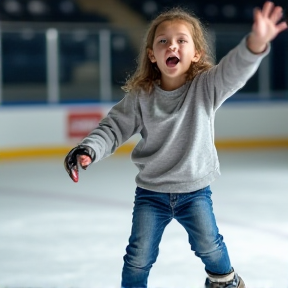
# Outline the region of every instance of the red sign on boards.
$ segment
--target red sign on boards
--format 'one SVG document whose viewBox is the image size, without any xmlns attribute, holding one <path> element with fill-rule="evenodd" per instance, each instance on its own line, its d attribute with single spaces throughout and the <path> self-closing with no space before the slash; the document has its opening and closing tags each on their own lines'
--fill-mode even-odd
<svg viewBox="0 0 288 288">
<path fill-rule="evenodd" d="M 96 128 L 103 117 L 103 113 L 99 112 L 69 112 L 68 117 L 68 137 L 71 138 L 82 138 L 86 136 L 95 128 Z"/>
</svg>

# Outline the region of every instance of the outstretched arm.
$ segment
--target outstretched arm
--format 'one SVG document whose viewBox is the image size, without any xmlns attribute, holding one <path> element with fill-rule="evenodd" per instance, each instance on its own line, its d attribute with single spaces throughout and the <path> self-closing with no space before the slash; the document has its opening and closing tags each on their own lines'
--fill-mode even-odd
<svg viewBox="0 0 288 288">
<path fill-rule="evenodd" d="M 275 6 L 273 2 L 268 1 L 264 3 L 262 10 L 258 8 L 254 8 L 254 21 L 251 32 L 247 40 L 247 46 L 250 51 L 256 54 L 264 52 L 266 48 L 268 43 L 274 39 L 279 33 L 287 29 L 287 23 L 284 21 L 280 21 L 283 15 L 283 9 L 279 6 Z"/>
</svg>

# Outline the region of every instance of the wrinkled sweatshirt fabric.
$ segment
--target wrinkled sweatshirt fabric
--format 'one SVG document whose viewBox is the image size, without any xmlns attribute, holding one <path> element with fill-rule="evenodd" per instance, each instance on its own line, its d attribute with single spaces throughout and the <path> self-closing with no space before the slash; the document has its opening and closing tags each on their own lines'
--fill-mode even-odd
<svg viewBox="0 0 288 288">
<path fill-rule="evenodd" d="M 156 85 L 153 93 L 149 95 L 143 91 L 138 93 L 128 93 L 120 102 L 115 105 L 101 122 L 81 143 L 90 146 L 96 153 L 96 162 L 114 153 L 116 149 L 137 132 L 141 135 L 140 140 L 132 152 L 131 159 L 139 170 L 135 180 L 138 187 L 158 192 L 169 193 L 179 193 L 192 192 L 210 185 L 220 174 L 220 167 L 217 153 L 214 142 L 214 125 L 215 113 L 225 100 L 245 85 L 258 68 L 262 60 L 269 52 L 270 44 L 262 54 L 253 54 L 247 49 L 246 37 L 215 66 L 208 71 L 202 73 L 176 90 L 166 92 Z"/>
</svg>

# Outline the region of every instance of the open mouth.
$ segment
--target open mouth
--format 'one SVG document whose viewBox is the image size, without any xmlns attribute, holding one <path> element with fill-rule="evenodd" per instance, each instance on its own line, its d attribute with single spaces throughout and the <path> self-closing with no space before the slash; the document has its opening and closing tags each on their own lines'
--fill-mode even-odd
<svg viewBox="0 0 288 288">
<path fill-rule="evenodd" d="M 179 58 L 175 57 L 169 57 L 166 61 L 166 65 L 169 67 L 175 67 L 178 63 L 180 61 Z"/>
</svg>

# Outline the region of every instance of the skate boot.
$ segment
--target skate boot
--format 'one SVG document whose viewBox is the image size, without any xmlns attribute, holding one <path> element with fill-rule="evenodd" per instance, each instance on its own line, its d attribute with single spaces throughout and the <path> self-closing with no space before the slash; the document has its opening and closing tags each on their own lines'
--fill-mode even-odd
<svg viewBox="0 0 288 288">
<path fill-rule="evenodd" d="M 208 273 L 208 277 L 206 279 L 205 284 L 205 288 L 245 288 L 245 285 L 243 280 L 234 272 L 234 271 L 230 273 L 225 275 L 213 275 Z"/>
</svg>

